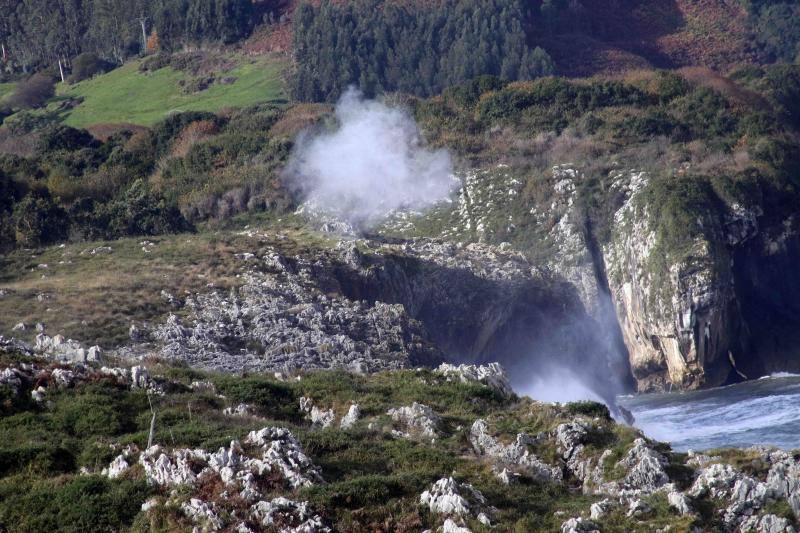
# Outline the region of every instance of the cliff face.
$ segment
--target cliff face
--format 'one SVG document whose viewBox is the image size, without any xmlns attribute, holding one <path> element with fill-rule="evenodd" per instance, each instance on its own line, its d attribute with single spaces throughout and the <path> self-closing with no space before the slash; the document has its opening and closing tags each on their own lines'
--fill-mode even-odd
<svg viewBox="0 0 800 533">
<path fill-rule="evenodd" d="M 794 371 L 799 368 L 797 344 L 800 321 L 800 275 L 795 267 L 800 256 L 798 225 L 795 217 L 767 221 L 759 206 L 721 205 L 707 211 L 698 222 L 701 232 L 679 227 L 684 237 L 680 254 L 669 249 L 657 231 L 661 214 L 655 198 L 647 193 L 652 179 L 644 172 L 614 171 L 603 181 L 609 185 L 608 196 L 619 201 L 602 245 L 575 205 L 576 181 L 583 177 L 574 169 L 558 167 L 553 172 L 556 181 L 554 199 L 547 207 L 546 216 L 558 218 L 550 236 L 559 250 L 551 260 L 554 269 L 578 288 L 587 309 L 602 310 L 603 294 L 609 294 L 637 387 L 639 391 L 691 389 L 758 377 L 774 371 Z"/>
</svg>

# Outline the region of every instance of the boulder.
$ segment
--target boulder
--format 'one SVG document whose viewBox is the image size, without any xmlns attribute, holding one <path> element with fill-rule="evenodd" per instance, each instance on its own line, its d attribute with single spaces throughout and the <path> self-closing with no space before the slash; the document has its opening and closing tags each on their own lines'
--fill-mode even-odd
<svg viewBox="0 0 800 533">
<path fill-rule="evenodd" d="M 414 401 L 413 405 L 390 409 L 387 413 L 393 421 L 401 424 L 413 433 L 427 439 L 434 439 L 440 434 L 441 424 L 441 418 L 429 407 Z"/>
<path fill-rule="evenodd" d="M 357 422 L 360 418 L 361 414 L 359 404 L 352 404 L 349 408 L 346 414 L 340 422 L 340 429 L 349 429 L 353 427 Z"/>
<path fill-rule="evenodd" d="M 665 457 L 648 446 L 644 439 L 639 438 L 634 441 L 634 445 L 627 454 L 618 464 L 627 469 L 627 474 L 624 480 L 624 486 L 629 489 L 634 489 L 649 492 L 653 492 L 669 482 L 669 478 L 664 469 L 668 461 Z"/>
<path fill-rule="evenodd" d="M 488 521 L 488 517 L 494 510 L 486 506 L 486 500 L 483 495 L 469 484 L 457 482 L 453 477 L 447 477 L 438 480 L 420 496 L 420 503 L 428 508 L 432 513 L 444 515 L 452 518 L 457 517 L 461 519 L 471 517 L 478 519 L 483 515 L 483 521 Z"/>
<path fill-rule="evenodd" d="M 562 533 L 600 533 L 600 529 L 595 523 L 581 517 L 577 517 L 575 518 L 571 518 L 564 522 L 561 527 Z"/>
</svg>

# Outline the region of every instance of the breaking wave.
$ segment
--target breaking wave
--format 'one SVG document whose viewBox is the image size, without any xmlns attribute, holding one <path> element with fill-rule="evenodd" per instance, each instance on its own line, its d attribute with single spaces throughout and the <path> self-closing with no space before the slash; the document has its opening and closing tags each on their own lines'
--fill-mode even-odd
<svg viewBox="0 0 800 533">
<path fill-rule="evenodd" d="M 619 403 L 633 412 L 636 419 L 635 426 L 643 430 L 651 438 L 672 443 L 674 450 L 701 450 L 724 447 L 745 447 L 755 445 L 770 445 L 789 450 L 800 447 L 800 376 L 786 373 L 778 373 L 758 380 L 708 390 L 665 394 L 654 394 L 619 397 Z"/>
</svg>

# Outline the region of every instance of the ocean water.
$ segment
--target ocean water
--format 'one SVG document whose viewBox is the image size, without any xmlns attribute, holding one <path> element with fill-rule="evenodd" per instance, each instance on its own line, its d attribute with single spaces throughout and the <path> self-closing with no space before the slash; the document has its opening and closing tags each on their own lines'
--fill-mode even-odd
<svg viewBox="0 0 800 533">
<path fill-rule="evenodd" d="M 636 419 L 634 425 L 651 438 L 671 443 L 674 449 L 680 451 L 730 447 L 745 447 L 753 445 L 771 445 L 787 450 L 800 449 L 800 375 L 779 373 L 756 380 L 719 388 L 698 391 L 640 395 L 618 397 L 619 404 L 630 410 Z"/>
</svg>

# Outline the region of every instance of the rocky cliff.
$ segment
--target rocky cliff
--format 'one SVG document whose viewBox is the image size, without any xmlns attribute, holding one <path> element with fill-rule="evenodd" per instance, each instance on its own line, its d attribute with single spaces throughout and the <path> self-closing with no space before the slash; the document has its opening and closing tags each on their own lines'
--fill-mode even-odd
<svg viewBox="0 0 800 533">
<path fill-rule="evenodd" d="M 707 205 L 676 220 L 664 212 L 663 197 L 653 192 L 658 186 L 647 172 L 612 170 L 602 181 L 607 184 L 606 196 L 616 202 L 605 236 L 598 236 L 577 204 L 577 189 L 584 178 L 578 170 L 568 167 L 553 168 L 554 198 L 539 216 L 558 219 L 548 237 L 556 243 L 557 252 L 550 260 L 555 270 L 577 287 L 587 308 L 601 314 L 605 295 L 609 295 L 639 391 L 705 387 L 762 376 L 774 371 L 793 371 L 798 368 L 796 334 L 800 316 L 797 300 L 800 277 L 790 265 L 798 260 L 798 228 L 795 216 L 765 217 L 762 206 L 708 201 Z"/>
<path fill-rule="evenodd" d="M 682 168 L 668 178 L 618 166 L 600 171 L 559 164 L 541 177 L 522 176 L 505 166 L 468 172 L 454 206 L 411 224 L 406 220 L 387 224 L 388 229 L 407 231 L 409 226 L 453 240 L 508 241 L 547 273 L 573 287 L 605 351 L 619 355 L 606 358 L 616 376 L 631 375 L 639 391 L 691 389 L 756 378 L 774 371 L 798 371 L 797 340 L 800 322 L 799 296 L 800 276 L 792 266 L 800 257 L 796 208 L 774 209 L 763 196 L 753 195 L 748 204 L 729 199 Z"/>
<path fill-rule="evenodd" d="M 498 360 L 514 371 L 516 385 L 523 385 L 535 368 L 543 370 L 555 364 L 580 369 L 577 377 L 614 406 L 614 395 L 624 389 L 619 382 L 607 378 L 614 355 L 572 285 L 532 265 L 521 253 L 485 244 L 459 244 L 423 239 L 404 241 L 349 238 L 330 248 L 290 256 L 275 248 L 240 256 L 243 285 L 227 294 L 216 291 L 193 294 L 177 304 L 183 311 L 150 328 L 135 329 L 137 354 L 156 350 L 165 358 L 181 360 L 197 367 L 233 371 L 280 371 L 341 368 L 364 373 L 438 363 L 443 361 L 480 363 Z"/>
</svg>

